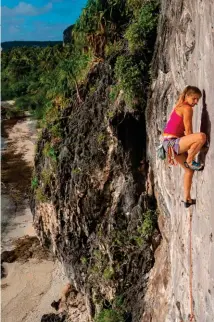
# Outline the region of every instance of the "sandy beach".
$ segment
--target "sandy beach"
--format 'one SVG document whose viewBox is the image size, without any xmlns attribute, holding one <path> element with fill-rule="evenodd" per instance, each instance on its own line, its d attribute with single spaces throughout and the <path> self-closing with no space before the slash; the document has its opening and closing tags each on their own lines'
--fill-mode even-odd
<svg viewBox="0 0 214 322">
<path fill-rule="evenodd" d="M 1 242 L 1 252 L 5 261 L 3 262 L 4 276 L 1 280 L 1 297 L 2 309 L 1 314 L 2 322 L 40 322 L 42 315 L 47 313 L 56 312 L 51 306 L 52 301 L 59 299 L 62 288 L 68 281 L 59 262 L 53 261 L 52 256 L 43 251 L 35 235 L 32 223 L 33 220 L 29 205 L 29 194 L 37 134 L 36 123 L 28 118 L 23 118 L 25 119 L 5 121 L 2 127 L 3 142 L 2 151 L 2 169 L 1 186 L 2 190 L 1 201 L 1 225 L 2 229 Z"/>
</svg>

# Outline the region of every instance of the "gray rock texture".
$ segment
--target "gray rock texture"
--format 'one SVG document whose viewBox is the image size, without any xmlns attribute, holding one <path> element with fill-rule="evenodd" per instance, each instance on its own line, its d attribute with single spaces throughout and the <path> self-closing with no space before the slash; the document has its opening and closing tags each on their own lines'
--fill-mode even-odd
<svg viewBox="0 0 214 322">
<path fill-rule="evenodd" d="M 119 92 L 116 101 L 109 103 L 109 91 L 112 84 L 112 69 L 109 62 L 96 64 L 89 74 L 85 87 L 80 89 L 80 94 L 84 101 L 81 106 L 77 102 L 64 110 L 61 120 L 62 137 L 59 143 L 54 143 L 49 130 L 45 129 L 39 142 L 35 162 L 35 175 L 39 183 L 32 206 L 34 217 L 34 226 L 42 243 L 52 249 L 54 253 L 63 264 L 69 279 L 78 291 L 85 295 L 88 315 L 92 317 L 102 308 L 103 303 L 108 307 L 117 296 L 123 296 L 126 300 L 126 310 L 132 313 L 134 321 L 140 321 L 143 311 L 142 301 L 146 289 L 148 274 L 154 263 L 154 250 L 161 240 L 156 225 L 156 202 L 152 195 L 148 195 L 147 180 L 147 173 L 148 165 L 145 160 L 146 152 L 145 148 L 146 138 L 144 114 L 136 110 L 129 111 Z M 47 150 L 52 145 L 57 156 L 57 160 L 48 156 Z M 89 90 L 96 82 L 96 91 Z M 108 114 L 111 106 L 113 113 Z M 156 236 L 151 239 L 154 230 Z"/>
<path fill-rule="evenodd" d="M 190 306 L 190 265 L 189 261 L 190 251 L 190 245 L 189 220 L 191 212 L 193 217 L 192 228 L 193 284 L 192 288 L 193 296 L 193 305 L 195 321 L 202 322 L 214 322 L 214 246 L 213 242 L 214 226 L 214 188 L 213 184 L 214 178 L 214 144 L 212 140 L 214 133 L 214 111 L 213 107 L 214 95 L 214 0 L 203 1 L 197 0 L 193 1 L 189 0 L 181 1 L 163 0 L 162 5 L 162 10 L 160 18 L 156 51 L 152 65 L 153 78 L 150 99 L 147 106 L 146 119 L 148 138 L 147 155 L 154 173 L 154 185 L 155 193 L 161 213 L 159 217 L 159 225 L 163 239 L 155 254 L 155 264 L 150 274 L 150 279 L 146 297 L 146 308 L 142 322 L 162 322 L 189 321 L 191 311 Z M 190 210 L 185 210 L 181 202 L 183 198 L 183 171 L 179 166 L 173 167 L 167 165 L 165 161 L 160 161 L 156 158 L 155 147 L 169 115 L 177 99 L 178 95 L 187 84 L 199 87 L 203 91 L 203 96 L 198 105 L 194 107 L 193 131 L 198 132 L 202 131 L 207 134 L 209 149 L 207 153 L 199 155 L 200 159 L 205 162 L 205 168 L 203 172 L 194 174 L 192 197 L 197 199 L 197 205 Z"/>
<path fill-rule="evenodd" d="M 63 44 L 67 44 L 72 42 L 72 30 L 74 27 L 74 25 L 71 25 L 63 31 Z"/>
</svg>

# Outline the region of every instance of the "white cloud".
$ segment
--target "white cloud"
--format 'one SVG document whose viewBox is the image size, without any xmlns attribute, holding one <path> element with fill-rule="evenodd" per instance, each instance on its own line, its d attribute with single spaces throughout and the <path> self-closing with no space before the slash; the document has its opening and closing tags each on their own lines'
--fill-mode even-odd
<svg viewBox="0 0 214 322">
<path fill-rule="evenodd" d="M 9 34 L 15 34 L 19 32 L 20 32 L 20 28 L 17 26 L 15 26 L 11 25 L 8 30 Z"/>
<path fill-rule="evenodd" d="M 2 18 L 7 17 L 15 16 L 19 15 L 30 16 L 34 16 L 42 14 L 47 12 L 51 10 L 52 8 L 52 3 L 50 2 L 46 5 L 43 7 L 36 7 L 28 3 L 24 2 L 19 2 L 19 4 L 13 8 L 10 8 L 6 6 L 2 6 Z"/>
</svg>

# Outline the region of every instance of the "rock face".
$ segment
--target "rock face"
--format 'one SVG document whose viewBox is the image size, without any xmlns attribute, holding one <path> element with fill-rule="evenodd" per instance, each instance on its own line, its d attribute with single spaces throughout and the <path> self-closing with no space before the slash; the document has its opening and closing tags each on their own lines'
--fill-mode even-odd
<svg viewBox="0 0 214 322">
<path fill-rule="evenodd" d="M 153 61 L 153 79 L 150 98 L 148 103 L 146 119 L 148 139 L 147 155 L 154 172 L 154 179 L 155 193 L 160 211 L 159 224 L 163 239 L 155 255 L 155 264 L 150 274 L 149 287 L 146 296 L 147 303 L 143 321 L 163 322 L 182 321 L 187 321 L 191 311 L 190 304 L 191 300 L 190 293 L 192 289 L 194 315 L 196 321 L 212 322 L 214 318 L 214 247 L 213 240 L 214 226 L 213 205 L 214 189 L 213 182 L 214 178 L 213 165 L 214 146 L 212 139 L 214 132 L 212 125 L 214 118 L 213 102 L 214 98 L 214 59 L 214 4 L 212 0 L 179 1 L 165 0 L 162 3 L 162 12 L 160 17 L 156 51 Z M 185 210 L 181 202 L 183 198 L 183 172 L 179 166 L 172 167 L 156 158 L 155 146 L 159 141 L 159 137 L 178 95 L 187 84 L 199 87 L 203 93 L 203 97 L 194 110 L 193 131 L 198 132 L 202 131 L 207 134 L 209 149 L 207 154 L 202 154 L 198 157 L 205 162 L 205 168 L 203 172 L 194 174 L 192 197 L 197 199 L 197 205 L 190 210 Z M 189 218 L 192 213 L 193 218 L 192 227 L 193 286 L 190 286 L 190 247 Z"/>
<path fill-rule="evenodd" d="M 74 26 L 75 25 L 72 25 L 70 26 L 63 31 L 63 44 L 71 43 L 72 41 L 72 30 Z"/>
<path fill-rule="evenodd" d="M 158 233 L 156 229 L 156 239 L 152 240 L 150 235 L 155 227 L 155 213 L 156 205 L 150 186 L 147 182 L 147 175 L 148 165 L 145 159 L 146 152 L 145 148 L 146 138 L 144 117 L 142 113 L 128 109 L 121 97 L 121 92 L 113 103 L 109 101 L 109 94 L 113 79 L 112 74 L 111 61 L 95 65 L 90 72 L 86 86 L 80 89 L 80 96 L 84 102 L 80 105 L 76 103 L 64 110 L 60 127 L 63 131 L 61 141 L 53 147 L 57 155 L 57 165 L 53 159 L 47 157 L 47 146 L 52 144 L 52 138 L 48 129 L 44 130 L 38 146 L 38 150 L 35 161 L 36 166 L 35 173 L 40 186 L 40 194 L 36 193 L 35 203 L 33 208 L 34 216 L 34 225 L 41 241 L 48 246 L 52 248 L 55 254 L 64 265 L 68 276 L 77 290 L 85 295 L 89 316 L 94 316 L 94 312 L 99 312 L 104 300 L 107 307 L 116 296 L 123 296 L 126 300 L 128 310 L 132 313 L 134 321 L 139 321 L 143 312 L 142 299 L 144 295 L 148 274 L 154 262 L 153 254 L 155 246 L 158 242 Z M 45 193 L 46 201 L 41 194 L 41 189 Z"/>
</svg>

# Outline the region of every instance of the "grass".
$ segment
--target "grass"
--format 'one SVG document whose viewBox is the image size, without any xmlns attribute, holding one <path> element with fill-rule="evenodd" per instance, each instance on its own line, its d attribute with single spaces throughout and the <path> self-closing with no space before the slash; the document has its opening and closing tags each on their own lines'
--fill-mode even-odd
<svg viewBox="0 0 214 322">
<path fill-rule="evenodd" d="M 46 197 L 42 188 L 40 187 L 39 186 L 36 190 L 35 195 L 35 199 L 40 202 L 44 202 L 47 201 L 47 197 Z"/>
</svg>

